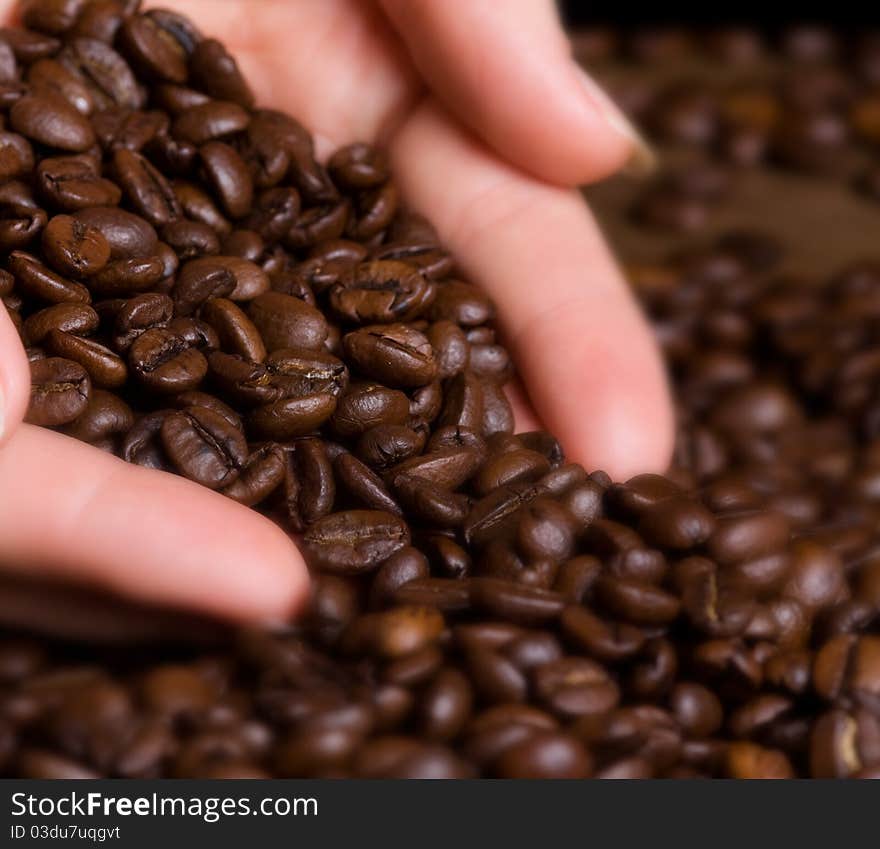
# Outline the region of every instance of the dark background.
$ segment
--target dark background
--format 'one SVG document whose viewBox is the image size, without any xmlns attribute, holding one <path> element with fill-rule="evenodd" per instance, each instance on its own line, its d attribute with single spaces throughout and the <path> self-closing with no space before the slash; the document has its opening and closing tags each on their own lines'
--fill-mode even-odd
<svg viewBox="0 0 880 849">
<path fill-rule="evenodd" d="M 880 10 L 875 3 L 861 2 L 848 2 L 805 0 L 796 4 L 753 0 L 703 0 L 699 2 L 680 0 L 654 0 L 650 2 L 628 2 L 624 0 L 560 0 L 563 14 L 570 25 L 613 24 L 629 29 L 660 25 L 689 25 L 693 26 L 736 25 L 756 26 L 772 32 L 782 26 L 793 23 L 826 24 L 855 29 L 880 26 Z"/>
</svg>

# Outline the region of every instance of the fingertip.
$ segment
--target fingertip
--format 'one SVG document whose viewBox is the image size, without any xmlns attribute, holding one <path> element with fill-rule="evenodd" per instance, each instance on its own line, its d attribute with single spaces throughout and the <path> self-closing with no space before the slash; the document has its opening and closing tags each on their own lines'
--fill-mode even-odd
<svg viewBox="0 0 880 849">
<path fill-rule="evenodd" d="M 249 558 L 249 579 L 244 593 L 235 599 L 236 611 L 228 611 L 239 621 L 245 624 L 258 624 L 266 626 L 279 626 L 290 622 L 300 613 L 308 600 L 310 581 L 307 568 L 301 554 L 291 538 L 279 527 L 264 517 L 254 514 L 255 525 L 259 525 L 252 537 L 253 546 Z"/>
<path fill-rule="evenodd" d="M 602 468 L 616 481 L 625 481 L 636 475 L 651 472 L 660 474 L 667 470 L 672 453 L 674 431 L 672 411 L 665 382 L 650 376 L 623 384 L 612 371 L 605 385 L 594 388 L 595 410 L 593 415 L 580 421 L 572 445 L 581 447 L 582 457 L 577 457 L 589 468 Z"/>
<path fill-rule="evenodd" d="M 616 481 L 624 481 L 637 474 L 666 471 L 671 457 L 674 437 L 674 420 L 667 379 L 655 346 L 639 327 L 632 324 L 629 330 L 606 314 L 609 328 L 617 328 L 619 335 L 602 338 L 602 329 L 594 326 L 590 335 L 568 352 L 569 363 L 544 394 L 532 374 L 528 383 L 537 389 L 536 405 L 543 411 L 547 427 L 557 434 L 569 457 L 591 471 L 602 468 Z M 558 325 L 559 338 L 566 338 L 567 328 Z M 560 395 L 559 386 L 570 386 L 572 391 Z M 585 330 L 581 315 L 581 331 Z"/>
</svg>

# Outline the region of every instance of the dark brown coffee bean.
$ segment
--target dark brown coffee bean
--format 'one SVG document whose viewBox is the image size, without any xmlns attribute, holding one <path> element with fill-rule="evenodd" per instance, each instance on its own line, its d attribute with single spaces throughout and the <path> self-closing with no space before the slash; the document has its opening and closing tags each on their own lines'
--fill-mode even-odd
<svg viewBox="0 0 880 849">
<path fill-rule="evenodd" d="M 49 331 L 45 339 L 45 347 L 53 356 L 60 357 L 79 363 L 88 373 L 93 386 L 111 389 L 120 388 L 126 381 L 129 373 L 124 361 L 112 351 L 94 340 L 83 338 L 62 330 L 54 329 Z"/>
<path fill-rule="evenodd" d="M 149 79 L 168 81 L 174 83 L 184 83 L 187 78 L 187 57 L 182 45 L 166 30 L 159 26 L 153 18 L 145 15 L 132 15 L 123 21 L 117 37 L 120 48 L 138 72 Z"/>
<path fill-rule="evenodd" d="M 29 175 L 34 166 L 34 154 L 31 144 L 22 136 L 14 133 L 2 132 L 0 136 L 0 177 L 5 180 L 13 179 Z"/>
<path fill-rule="evenodd" d="M 564 718 L 570 719 L 603 713 L 615 707 L 619 699 L 619 688 L 599 664 L 584 658 L 567 657 L 545 664 L 534 670 L 533 677 L 534 686 L 537 697 L 550 711 Z"/>
<path fill-rule="evenodd" d="M 65 101 L 83 115 L 88 115 L 94 110 L 94 101 L 86 84 L 62 65 L 54 60 L 48 59 L 36 61 L 28 70 L 27 79 L 32 93 L 50 98 L 58 98 Z"/>
<path fill-rule="evenodd" d="M 123 210 L 111 207 L 91 207 L 75 212 L 74 218 L 82 224 L 96 228 L 101 232 L 109 243 L 111 248 L 111 259 L 115 260 L 150 257 L 155 255 L 158 238 L 154 228 L 144 219 Z"/>
<path fill-rule="evenodd" d="M 680 611 L 680 602 L 672 595 L 652 585 L 636 581 L 601 577 L 597 583 L 597 591 L 604 604 L 616 615 L 628 621 L 640 624 L 665 624 L 675 619 Z"/>
<path fill-rule="evenodd" d="M 98 315 L 94 309 L 86 304 L 74 303 L 59 303 L 34 313 L 24 322 L 25 335 L 32 344 L 41 344 L 52 330 L 58 330 L 78 335 L 87 335 L 91 333 L 98 327 L 99 319 Z"/>
<path fill-rule="evenodd" d="M 224 142 L 212 141 L 200 146 L 199 153 L 208 182 L 219 199 L 223 208 L 230 217 L 235 219 L 244 217 L 250 211 L 253 200 L 253 182 L 246 164 L 234 148 Z"/>
<path fill-rule="evenodd" d="M 584 607 L 574 604 L 566 607 L 561 614 L 560 623 L 563 633 L 573 645 L 602 662 L 615 662 L 633 657 L 642 647 L 645 638 L 641 631 L 635 626 L 611 620 L 603 620 Z"/>
<path fill-rule="evenodd" d="M 31 397 L 26 419 L 31 424 L 52 427 L 68 424 L 80 416 L 86 409 L 91 392 L 91 384 L 87 373 L 79 364 L 62 358 L 52 357 L 32 362 L 31 367 Z"/>
<path fill-rule="evenodd" d="M 80 440 L 94 444 L 107 439 L 112 439 L 129 432 L 134 424 L 134 416 L 130 407 L 119 397 L 103 390 L 93 388 L 90 394 L 88 405 L 80 416 L 65 428 L 66 434 Z"/>
<path fill-rule="evenodd" d="M 253 107 L 254 98 L 235 61 L 220 43 L 212 39 L 206 39 L 195 45 L 190 58 L 190 71 L 194 83 L 215 98 L 234 102 L 245 108 Z"/>
<path fill-rule="evenodd" d="M 106 43 L 92 38 L 76 38 L 68 43 L 59 55 L 59 61 L 86 80 L 99 108 L 106 109 L 114 106 L 132 109 L 140 109 L 144 103 L 144 95 L 130 68 L 123 58 Z"/>
<path fill-rule="evenodd" d="M 59 99 L 28 95 L 17 100 L 10 112 L 10 118 L 13 129 L 25 137 L 40 144 L 66 151 L 81 152 L 89 149 L 95 142 L 94 132 L 86 119 L 73 107 Z"/>
<path fill-rule="evenodd" d="M 23 293 L 39 300 L 51 303 L 74 303 L 87 304 L 92 300 L 88 290 L 84 285 L 67 279 L 53 272 L 32 255 L 18 251 L 13 251 L 8 258 L 8 266 L 14 276 L 17 289 Z"/>
<path fill-rule="evenodd" d="M 330 305 L 341 321 L 356 324 L 386 323 L 398 321 L 408 321 L 420 316 L 430 304 L 434 296 L 434 286 L 416 270 L 404 263 L 391 261 L 377 261 L 358 264 L 342 279 L 331 287 L 329 293 Z"/>
<path fill-rule="evenodd" d="M 249 306 L 250 317 L 261 334 L 269 351 L 281 348 L 319 349 L 323 344 L 327 336 L 327 323 L 323 316 L 313 307 L 296 298 L 275 292 L 266 292 L 253 300 Z"/>
<path fill-rule="evenodd" d="M 165 277 L 166 268 L 161 256 L 116 260 L 109 263 L 90 278 L 89 285 L 93 292 L 106 297 L 125 296 L 152 288 Z"/>
<path fill-rule="evenodd" d="M 394 592 L 394 602 L 401 604 L 411 604 L 432 606 L 446 612 L 454 612 L 468 609 L 470 605 L 470 586 L 467 579 L 428 578 L 413 578 Z"/>
<path fill-rule="evenodd" d="M 554 592 L 494 578 L 480 578 L 472 580 L 471 589 L 471 597 L 474 605 L 495 617 L 521 624 L 537 624 L 556 619 L 562 611 L 564 604 L 562 597 Z"/>
<path fill-rule="evenodd" d="M 193 407 L 186 411 L 173 413 L 164 420 L 161 430 L 161 437 L 165 453 L 181 474 L 211 489 L 222 489 L 235 481 L 247 458 L 247 445 L 243 434 L 220 415 L 204 407 Z"/>
<path fill-rule="evenodd" d="M 708 539 L 714 530 L 715 524 L 713 515 L 695 500 L 682 498 L 668 498 L 643 512 L 639 526 L 639 532 L 649 544 L 676 550 L 687 550 L 700 545 Z"/>
<path fill-rule="evenodd" d="M 875 716 L 866 711 L 848 712 L 841 710 L 832 710 L 820 717 L 813 726 L 810 743 L 810 775 L 816 778 L 842 778 L 852 776 L 864 768 L 875 766 L 880 760 L 880 725 Z"/>
<path fill-rule="evenodd" d="M 345 336 L 343 342 L 346 355 L 364 375 L 393 387 L 417 387 L 431 382 L 436 375 L 437 371 L 431 344 L 423 334 L 404 324 L 367 326 Z"/>
<path fill-rule="evenodd" d="M 769 554 L 783 547 L 788 542 L 790 531 L 788 522 L 782 515 L 766 512 L 725 516 L 718 520 L 715 529 L 707 543 L 707 548 L 711 557 L 724 566 Z"/>
<path fill-rule="evenodd" d="M 122 195 L 121 189 L 113 182 L 100 176 L 98 165 L 89 157 L 85 155 L 42 159 L 37 168 L 37 182 L 41 196 L 50 204 L 66 212 L 74 212 L 92 207 L 112 207 L 120 202 Z"/>
<path fill-rule="evenodd" d="M 334 471 L 340 489 L 346 493 L 357 506 L 373 510 L 380 510 L 401 516 L 404 512 L 386 488 L 381 478 L 366 465 L 349 453 L 342 453 L 334 461 Z"/>
<path fill-rule="evenodd" d="M 353 383 L 341 397 L 336 411 L 331 421 L 332 429 L 342 437 L 351 438 L 380 425 L 403 425 L 409 420 L 409 401 L 404 393 L 371 383 Z"/>
<path fill-rule="evenodd" d="M 586 750 L 575 738 L 561 733 L 543 732 L 535 735 L 507 749 L 498 760 L 495 769 L 499 778 L 542 779 L 577 779 L 590 777 L 592 770 L 592 762 Z"/>
<path fill-rule="evenodd" d="M 722 723 L 723 711 L 720 701 L 712 691 L 698 683 L 682 682 L 675 686 L 670 696 L 670 707 L 677 721 L 687 735 L 693 737 L 710 737 L 718 731 Z"/>
<path fill-rule="evenodd" d="M 447 281 L 436 288 L 436 296 L 431 311 L 431 318 L 436 321 L 447 320 L 464 327 L 475 327 L 490 322 L 493 317 L 493 308 L 487 298 L 474 286 L 458 281 Z"/>
<path fill-rule="evenodd" d="M 181 214 L 180 205 L 169 182 L 147 159 L 137 152 L 121 148 L 114 153 L 113 164 L 117 179 L 131 205 L 147 220 L 157 228 L 176 220 Z"/>
<path fill-rule="evenodd" d="M 207 363 L 203 354 L 189 345 L 182 337 L 167 329 L 151 328 L 139 335 L 131 344 L 128 350 L 128 364 L 133 373 L 140 382 L 153 391 L 165 394 L 182 392 L 196 388 L 207 374 Z"/>
<path fill-rule="evenodd" d="M 261 363 L 265 360 L 267 353 L 261 336 L 255 325 L 241 309 L 231 301 L 223 298 L 211 298 L 205 304 L 202 310 L 202 316 L 217 332 L 224 350 L 229 353 L 239 355 L 255 363 Z"/>
<path fill-rule="evenodd" d="M 315 562 L 327 571 L 345 574 L 354 574 L 374 570 L 397 550 L 409 544 L 410 538 L 407 526 L 398 517 L 380 511 L 354 510 L 333 514 L 319 520 L 310 527 L 303 538 L 305 548 Z"/>
<path fill-rule="evenodd" d="M 370 598 L 373 606 L 383 606 L 391 600 L 398 589 L 410 581 L 420 578 L 427 578 L 430 573 L 427 559 L 423 553 L 412 547 L 403 547 L 393 554 L 386 560 L 375 574 L 370 585 Z"/>
<path fill-rule="evenodd" d="M 44 254 L 51 264 L 60 274 L 78 277 L 86 277 L 94 275 L 104 269 L 110 258 L 110 245 L 98 228 L 86 225 L 67 215 L 58 215 L 49 221 L 42 235 L 42 246 Z"/>
</svg>

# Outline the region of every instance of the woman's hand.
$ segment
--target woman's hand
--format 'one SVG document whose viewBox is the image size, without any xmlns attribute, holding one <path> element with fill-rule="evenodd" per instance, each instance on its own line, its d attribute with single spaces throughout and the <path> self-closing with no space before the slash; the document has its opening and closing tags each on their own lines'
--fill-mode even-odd
<svg viewBox="0 0 880 849">
<path fill-rule="evenodd" d="M 515 405 L 520 428 L 544 425 L 561 439 L 571 458 L 619 477 L 665 467 L 672 444 L 672 420 L 663 370 L 654 343 L 580 194 L 572 187 L 605 177 L 624 166 L 643 168 L 649 154 L 620 113 L 572 61 L 551 0 L 467 0 L 296 0 L 165 0 L 161 5 L 181 10 L 235 53 L 261 103 L 288 111 L 314 132 L 321 155 L 357 139 L 386 144 L 408 203 L 431 220 L 468 275 L 495 298 L 504 339 L 514 355 L 526 393 Z M 16 333 L 4 310 L 0 310 L 0 563 L 5 569 L 64 576 L 108 588 L 142 601 L 187 607 L 241 621 L 276 621 L 292 614 L 307 594 L 304 561 L 286 535 L 261 515 L 181 478 L 132 466 L 69 438 L 22 424 L 29 393 L 28 367 Z"/>
</svg>

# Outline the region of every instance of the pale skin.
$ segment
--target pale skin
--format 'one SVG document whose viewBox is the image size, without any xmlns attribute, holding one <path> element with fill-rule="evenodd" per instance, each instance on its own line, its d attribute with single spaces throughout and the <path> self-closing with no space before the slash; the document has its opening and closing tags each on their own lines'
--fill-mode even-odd
<svg viewBox="0 0 880 849">
<path fill-rule="evenodd" d="M 651 336 L 590 213 L 575 187 L 604 178 L 640 156 L 637 142 L 607 101 L 579 75 L 550 0 L 294 0 L 166 0 L 158 5 L 183 11 L 236 55 L 261 104 L 287 110 L 315 132 L 320 155 L 358 139 L 386 144 L 407 203 L 430 218 L 470 279 L 487 289 L 497 304 L 500 327 L 516 361 L 523 387 L 514 397 L 518 428 L 546 427 L 561 439 L 572 459 L 620 478 L 666 467 L 674 428 L 663 370 Z M 274 623 L 293 617 L 307 596 L 308 582 L 303 559 L 288 536 L 262 516 L 181 478 L 129 465 L 82 443 L 22 423 L 29 393 L 28 365 L 5 309 L 0 311 L 0 569 L 83 581 L 144 602 L 187 608 L 241 622 Z M 0 13 L 11 20 L 15 2 L 0 0 Z"/>
</svg>

